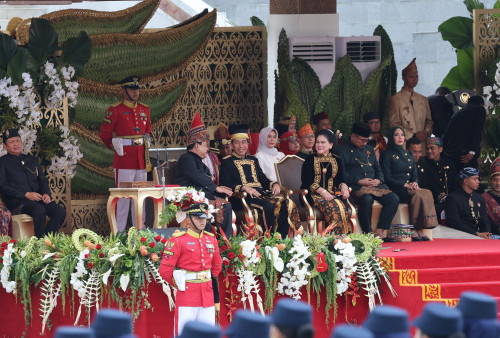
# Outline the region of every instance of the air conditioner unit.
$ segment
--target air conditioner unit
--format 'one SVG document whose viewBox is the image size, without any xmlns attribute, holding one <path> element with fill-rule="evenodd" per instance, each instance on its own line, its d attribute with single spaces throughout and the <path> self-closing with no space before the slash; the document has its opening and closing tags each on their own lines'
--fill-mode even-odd
<svg viewBox="0 0 500 338">
<path fill-rule="evenodd" d="M 335 42 L 335 47 L 336 57 L 340 58 L 348 54 L 351 58 L 354 65 L 359 71 L 361 74 L 363 82 L 365 82 L 369 75 L 378 68 L 381 62 L 381 41 L 380 36 L 355 36 L 351 37 L 336 37 Z"/>
<path fill-rule="evenodd" d="M 319 36 L 317 37 L 293 37 L 289 38 L 289 54 L 291 59 L 298 57 L 306 61 L 315 71 L 319 78 L 322 87 L 326 86 L 330 81 L 335 69 L 335 37 L 331 36 Z"/>
</svg>

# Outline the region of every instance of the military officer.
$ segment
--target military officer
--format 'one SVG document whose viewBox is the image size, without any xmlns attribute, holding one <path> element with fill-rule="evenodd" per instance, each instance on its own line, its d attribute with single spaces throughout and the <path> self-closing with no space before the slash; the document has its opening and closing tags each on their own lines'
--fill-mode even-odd
<svg viewBox="0 0 500 338">
<path fill-rule="evenodd" d="M 100 132 L 100 136 L 104 144 L 115 152 L 113 165 L 115 169 L 115 181 L 117 188 L 120 182 L 143 181 L 147 181 L 147 171 L 151 171 L 151 165 L 149 159 L 148 144 L 147 140 L 151 131 L 150 111 L 148 106 L 138 101 L 140 91 L 139 82 L 140 78 L 136 76 L 131 76 L 119 82 L 122 86 L 123 101 L 112 105 L 108 108 L 103 119 Z M 117 204 L 117 224 L 119 232 L 125 230 L 131 200 L 127 199 L 120 199 Z M 132 208 L 132 219 L 135 227 L 134 211 Z"/>
<path fill-rule="evenodd" d="M 440 222 L 441 220 L 441 214 L 444 209 L 444 201 L 447 195 L 458 187 L 457 172 L 453 163 L 449 158 L 442 156 L 443 147 L 442 146 L 442 141 L 439 137 L 431 136 L 426 141 L 426 156 L 420 159 L 421 168 L 420 169 L 424 177 L 421 186 L 430 190 L 433 194 L 437 217 Z"/>
<path fill-rule="evenodd" d="M 233 150 L 233 154 L 225 158 L 221 163 L 220 184 L 229 188 L 236 192 L 246 192 L 248 195 L 247 201 L 249 205 L 261 211 L 264 225 L 263 230 L 267 229 L 274 230 L 276 221 L 275 214 L 275 208 L 280 208 L 279 215 L 277 222 L 277 230 L 284 238 L 288 235 L 289 227 L 299 227 L 300 221 L 297 210 L 292 201 L 280 196 L 280 188 L 279 184 L 268 179 L 259 165 L 258 159 L 247 154 L 249 137 L 247 131 L 232 124 L 229 129 Z M 237 209 L 242 207 L 236 201 L 232 200 L 233 208 Z M 291 203 L 290 208 L 287 208 L 289 204 Z"/>
<path fill-rule="evenodd" d="M 34 223 L 34 228 L 35 236 L 40 238 L 49 233 L 56 233 L 63 223 L 66 216 L 66 210 L 51 200 L 49 185 L 41 167 L 37 160 L 34 156 L 22 154 L 23 145 L 20 135 L 16 129 L 7 129 L 3 135 L 3 147 L 7 150 L 7 154 L 0 158 L 0 192 L 7 207 L 15 214 L 20 213 L 32 216 Z M 49 222 L 46 225 L 46 216 L 50 218 Z"/>
<path fill-rule="evenodd" d="M 208 205 L 203 203 L 196 203 L 184 209 L 185 218 L 181 223 L 189 229 L 185 232 L 176 232 L 167 242 L 160 265 L 160 275 L 170 284 L 177 288 L 176 303 L 175 336 L 180 335 L 186 322 L 193 320 L 215 325 L 215 311 L 214 294 L 211 277 L 217 277 L 222 268 L 222 260 L 220 255 L 217 241 L 213 234 L 204 231 L 208 214 Z"/>
</svg>

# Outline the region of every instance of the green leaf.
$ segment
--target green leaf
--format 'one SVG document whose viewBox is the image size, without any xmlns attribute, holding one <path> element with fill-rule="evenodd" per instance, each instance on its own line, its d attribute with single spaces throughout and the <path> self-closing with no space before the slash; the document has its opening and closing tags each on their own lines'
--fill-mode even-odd
<svg viewBox="0 0 500 338">
<path fill-rule="evenodd" d="M 452 91 L 459 89 L 467 89 L 467 83 L 462 77 L 460 73 L 459 68 L 458 66 L 454 66 L 449 72 L 443 81 L 442 80 L 441 86 L 447 87 Z"/>
<path fill-rule="evenodd" d="M 278 47 L 278 56 L 277 60 L 278 62 L 278 66 L 281 66 L 286 67 L 290 62 L 289 49 L 289 45 L 287 36 L 286 32 L 284 28 L 282 28 L 282 29 L 279 36 Z"/>
<path fill-rule="evenodd" d="M 474 51 L 473 48 L 468 48 L 466 49 L 462 49 L 458 50 L 457 56 L 457 60 L 460 74 L 462 78 L 466 83 L 468 88 L 473 89 L 474 87 L 474 68 L 473 55 Z"/>
<path fill-rule="evenodd" d="M 48 21 L 44 19 L 37 18 L 33 18 L 31 22 L 28 47 L 30 53 L 33 57 L 39 64 L 44 63 L 49 56 L 53 55 L 58 48 L 58 35 Z"/>
<path fill-rule="evenodd" d="M 7 76 L 11 78 L 13 83 L 19 85 L 23 85 L 22 73 L 26 72 L 26 63 L 25 63 L 27 51 L 23 48 L 19 48 L 16 54 L 10 61 L 7 67 Z"/>
<path fill-rule="evenodd" d="M 443 40 L 451 42 L 452 47 L 457 49 L 461 49 L 468 48 L 473 46 L 473 21 L 471 18 L 461 17 L 452 17 L 444 22 L 438 27 L 438 31 L 441 33 Z"/>
<path fill-rule="evenodd" d="M 484 9 L 484 4 L 478 0 L 464 0 L 463 2 L 465 5 L 471 16 L 472 18 L 473 14 L 473 9 Z"/>
<path fill-rule="evenodd" d="M 397 91 L 396 87 L 398 76 L 394 55 L 394 51 L 392 42 L 388 34 L 382 25 L 378 25 L 372 35 L 381 37 L 381 60 L 385 60 L 388 56 L 392 58 L 390 69 L 386 69 L 384 73 L 384 79 L 388 77 L 385 82 L 388 86 L 390 92 L 390 96 L 395 95 Z M 383 112 L 380 109 L 379 112 Z"/>
<path fill-rule="evenodd" d="M 16 55 L 18 48 L 16 44 L 12 38 L 6 34 L 0 33 L 0 70 L 7 71 L 7 66 L 10 60 Z"/>
<path fill-rule="evenodd" d="M 380 99 L 386 96 L 381 93 L 382 83 L 382 78 L 384 74 L 385 69 L 389 68 L 392 63 L 392 57 L 388 56 L 380 65 L 375 71 L 371 73 L 366 82 L 363 92 L 363 100 L 359 116 L 357 117 L 357 121 L 360 121 L 363 115 L 368 112 L 373 111 L 378 111 Z"/>
<path fill-rule="evenodd" d="M 252 16 L 250 19 L 250 20 L 252 24 L 252 26 L 265 26 L 265 24 L 261 19 L 256 16 Z"/>
<path fill-rule="evenodd" d="M 62 45 L 62 52 L 63 64 L 68 64 L 72 65 L 75 69 L 76 75 L 81 75 L 84 69 L 85 64 L 87 63 L 90 58 L 91 54 L 91 41 L 88 36 L 85 32 L 81 31 L 77 38 L 71 38 L 65 41 Z"/>
<path fill-rule="evenodd" d="M 290 78 L 294 89 L 303 105 L 304 105 L 310 116 L 314 113 L 315 104 L 321 92 L 321 84 L 317 75 L 310 65 L 305 61 L 299 58 L 294 58 L 290 66 Z"/>
</svg>

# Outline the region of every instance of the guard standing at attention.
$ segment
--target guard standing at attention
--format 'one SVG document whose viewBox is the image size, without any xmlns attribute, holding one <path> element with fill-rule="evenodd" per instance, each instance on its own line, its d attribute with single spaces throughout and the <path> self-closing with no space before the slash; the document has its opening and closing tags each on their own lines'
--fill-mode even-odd
<svg viewBox="0 0 500 338">
<path fill-rule="evenodd" d="M 204 230 L 208 213 L 208 205 L 204 203 L 195 203 L 183 210 L 186 217 L 180 224 L 188 228 L 187 232 L 175 232 L 166 245 L 160 265 L 160 275 L 170 284 L 177 288 L 175 322 L 175 336 L 181 335 L 184 325 L 189 321 L 199 321 L 215 325 L 215 311 L 214 294 L 211 276 L 217 277 L 222 269 L 222 260 L 219 252 L 218 243 L 214 235 Z"/>
<path fill-rule="evenodd" d="M 120 182 L 147 181 L 147 171 L 151 170 L 149 154 L 149 145 L 147 140 L 151 131 L 150 112 L 149 107 L 142 103 L 138 102 L 140 92 L 139 85 L 140 78 L 137 76 L 130 76 L 120 82 L 122 86 L 123 101 L 112 105 L 108 108 L 103 119 L 101 127 L 100 136 L 105 145 L 110 149 L 115 151 L 113 165 L 115 169 L 115 183 L 118 188 Z M 124 231 L 126 227 L 130 203 L 130 199 L 120 199 L 117 204 L 116 214 L 118 231 Z M 132 208 L 132 219 L 135 227 L 134 211 Z"/>
</svg>

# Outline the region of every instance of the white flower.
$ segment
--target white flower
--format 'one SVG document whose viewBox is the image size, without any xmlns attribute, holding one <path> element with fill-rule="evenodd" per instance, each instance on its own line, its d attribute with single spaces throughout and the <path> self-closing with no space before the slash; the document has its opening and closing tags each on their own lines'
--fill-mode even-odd
<svg viewBox="0 0 500 338">
<path fill-rule="evenodd" d="M 55 253 L 47 253 L 42 259 L 42 261 L 46 260 L 46 259 L 55 255 L 57 253 L 53 252 Z"/>
<path fill-rule="evenodd" d="M 103 274 L 102 280 L 104 285 L 107 285 L 109 276 L 110 276 L 111 272 L 111 267 L 107 272 Z"/>
<path fill-rule="evenodd" d="M 300 299 L 301 294 L 300 290 L 302 286 L 307 285 L 310 273 L 308 269 L 310 264 L 305 261 L 311 254 L 308 247 L 303 243 L 301 236 L 294 237 L 293 245 L 289 252 L 290 254 L 295 253 L 285 267 L 287 267 L 287 272 L 281 275 L 281 278 L 278 284 L 278 292 L 289 296 L 296 299 Z"/>
<path fill-rule="evenodd" d="M 126 291 L 128 284 L 130 280 L 130 278 L 129 274 L 125 274 L 120 277 L 120 286 L 124 292 Z"/>
<path fill-rule="evenodd" d="M 124 254 L 116 254 L 114 255 L 108 259 L 110 260 L 108 261 L 112 262 L 116 261 L 119 257 L 124 256 Z"/>
<path fill-rule="evenodd" d="M 20 254 L 21 258 L 25 258 L 27 253 L 26 252 L 25 250 L 22 250 Z"/>
</svg>

